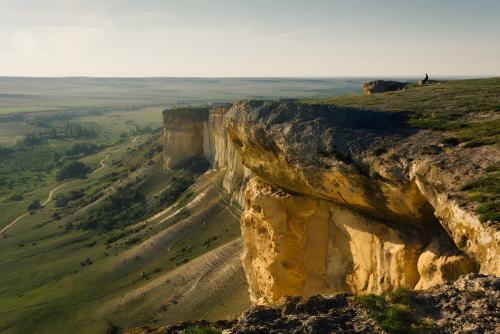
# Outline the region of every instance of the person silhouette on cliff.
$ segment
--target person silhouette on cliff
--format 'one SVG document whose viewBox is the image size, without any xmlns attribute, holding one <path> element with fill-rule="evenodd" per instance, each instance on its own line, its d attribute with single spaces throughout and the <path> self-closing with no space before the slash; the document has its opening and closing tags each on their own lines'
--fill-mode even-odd
<svg viewBox="0 0 500 334">
<path fill-rule="evenodd" d="M 426 84 L 429 78 L 428 74 L 426 72 L 426 75 L 423 81 L 421 82 L 424 84 Z"/>
</svg>

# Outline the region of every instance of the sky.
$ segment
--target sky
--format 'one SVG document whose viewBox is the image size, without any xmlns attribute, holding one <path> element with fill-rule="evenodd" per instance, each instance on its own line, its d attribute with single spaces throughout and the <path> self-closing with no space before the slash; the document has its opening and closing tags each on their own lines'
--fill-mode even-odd
<svg viewBox="0 0 500 334">
<path fill-rule="evenodd" d="M 302 0 L 9 0 L 0 0 L 0 76 L 109 76 L 236 77 L 348 77 L 424 75 L 491 76 L 500 74 L 500 0 Z"/>
</svg>

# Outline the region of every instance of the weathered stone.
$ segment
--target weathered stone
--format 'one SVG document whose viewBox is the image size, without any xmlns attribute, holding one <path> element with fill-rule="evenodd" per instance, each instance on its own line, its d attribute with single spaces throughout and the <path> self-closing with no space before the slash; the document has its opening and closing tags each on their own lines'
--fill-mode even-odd
<svg viewBox="0 0 500 334">
<path fill-rule="evenodd" d="M 384 333 L 369 314 L 368 310 L 364 308 L 347 295 L 343 294 L 323 296 L 315 296 L 304 298 L 285 298 L 273 306 L 264 307 L 256 306 L 244 312 L 233 327 L 224 331 L 225 334 L 270 333 Z M 415 315 L 430 322 L 431 327 L 419 329 L 423 333 L 474 333 L 495 334 L 500 331 L 500 324 L 498 317 L 500 310 L 500 278 L 474 274 L 461 277 L 455 283 L 440 285 L 425 291 L 409 293 L 408 305 L 416 311 Z M 273 314 L 272 318 L 264 315 Z"/>
<path fill-rule="evenodd" d="M 272 304 L 284 296 L 291 295 L 308 296 L 318 293 L 325 294 L 342 291 L 354 293 L 382 293 L 403 287 L 413 289 L 419 281 L 419 287 L 427 287 L 458 278 L 459 274 L 468 273 L 475 270 L 474 263 L 460 253 L 444 233 L 433 244 L 442 243 L 441 247 L 428 247 L 423 256 L 422 253 L 429 239 L 424 235 L 390 226 L 380 221 L 354 212 L 325 200 L 289 194 L 277 189 L 257 178 L 253 178 L 248 183 L 246 193 L 246 208 L 241 217 L 242 234 L 244 242 L 242 260 L 249 285 L 251 301 L 258 304 Z M 440 260 L 434 271 L 427 265 L 429 258 L 424 256 L 432 250 Z"/>
<path fill-rule="evenodd" d="M 373 81 L 367 82 L 363 84 L 363 89 L 364 95 L 371 95 L 377 93 L 381 93 L 391 91 L 397 91 L 403 89 L 407 86 L 407 83 L 395 81 L 380 80 L 377 80 Z"/>
</svg>

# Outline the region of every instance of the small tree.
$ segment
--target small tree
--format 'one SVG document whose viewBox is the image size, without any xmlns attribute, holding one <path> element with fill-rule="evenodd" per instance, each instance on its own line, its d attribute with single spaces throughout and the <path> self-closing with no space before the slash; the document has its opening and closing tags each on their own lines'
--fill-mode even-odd
<svg viewBox="0 0 500 334">
<path fill-rule="evenodd" d="M 30 211 L 33 211 L 41 207 L 40 201 L 38 200 L 39 199 L 35 200 L 29 205 L 27 209 Z"/>
<path fill-rule="evenodd" d="M 73 178 L 85 178 L 86 176 L 90 171 L 90 167 L 89 167 L 85 164 L 83 162 L 77 161 L 72 161 L 64 166 L 56 175 L 56 179 L 61 181 L 62 180 Z"/>
</svg>

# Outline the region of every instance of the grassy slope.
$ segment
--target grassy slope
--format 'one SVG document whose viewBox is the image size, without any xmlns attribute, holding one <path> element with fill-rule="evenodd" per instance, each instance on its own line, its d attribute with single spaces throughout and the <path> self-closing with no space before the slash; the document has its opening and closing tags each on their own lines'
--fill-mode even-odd
<svg viewBox="0 0 500 334">
<path fill-rule="evenodd" d="M 376 94 L 369 96 L 351 95 L 325 99 L 306 99 L 304 103 L 326 104 L 387 112 L 402 112 L 407 114 L 409 126 L 434 130 L 442 133 L 442 143 L 450 146 L 475 147 L 500 144 L 500 77 L 490 79 L 466 80 L 449 81 L 425 86 L 411 87 L 401 91 Z M 481 221 L 500 221 L 500 166 L 494 165 L 487 168 L 483 177 L 472 181 L 462 189 L 467 192 L 469 197 L 481 205 L 475 210 L 480 214 Z"/>
<path fill-rule="evenodd" d="M 105 239 L 121 230 L 104 233 L 95 231 L 65 230 L 59 222 L 49 219 L 54 210 L 53 203 L 31 215 L 9 231 L 6 239 L 0 239 L 0 332 L 12 333 L 25 332 L 67 332 L 96 333 L 103 332 L 112 324 L 132 326 L 153 318 L 159 321 L 173 321 L 197 316 L 219 318 L 234 316 L 247 302 L 245 281 L 241 270 L 236 269 L 227 281 L 229 287 L 216 296 L 206 294 L 204 287 L 195 285 L 201 277 L 193 276 L 188 280 L 176 283 L 182 277 L 172 274 L 172 270 L 183 270 L 189 274 L 207 272 L 205 261 L 192 262 L 210 250 L 218 248 L 239 237 L 238 212 L 230 205 L 216 186 L 220 181 L 220 175 L 208 175 L 201 179 L 179 199 L 184 203 L 188 203 L 202 193 L 209 191 L 209 196 L 192 207 L 188 213 L 178 214 L 161 223 L 161 217 L 145 224 L 145 228 L 129 227 L 131 234 L 108 245 Z M 154 196 L 160 189 L 158 182 L 168 183 L 169 177 L 159 168 L 155 167 L 150 169 L 140 190 L 146 196 Z M 115 167 L 105 167 L 85 180 L 76 180 L 69 183 L 61 191 L 98 186 L 95 182 L 103 175 L 115 171 Z M 129 165 L 135 164 L 130 148 L 141 144 L 139 140 L 112 151 L 116 158 Z M 176 309 L 175 298 L 194 288 L 188 309 Z M 176 233 L 174 239 L 154 240 L 165 230 L 178 224 L 184 224 Z M 82 267 L 79 263 L 89 257 L 94 264 Z M 142 248 L 142 242 L 155 245 L 146 252 Z M 175 296 L 170 294 L 175 290 L 172 285 L 178 285 L 180 289 Z M 177 211 L 176 206 L 162 216 L 168 216 Z M 127 240 L 139 239 L 140 243 L 126 244 Z M 162 283 L 152 288 L 146 287 L 155 281 Z M 41 221 L 48 221 L 46 225 L 35 228 Z M 169 284 L 162 281 L 163 277 L 168 277 Z M 136 292 L 145 290 L 146 297 Z M 123 297 L 127 299 L 126 303 L 120 302 Z M 123 156 L 117 155 L 122 150 Z"/>
<path fill-rule="evenodd" d="M 79 116 L 78 120 L 100 123 L 106 131 L 90 142 L 109 144 L 105 149 L 79 159 L 95 169 L 103 160 L 106 166 L 89 175 L 86 179 L 69 180 L 54 196 L 83 188 L 86 196 L 79 201 L 70 202 L 65 208 L 56 208 L 54 199 L 45 207 L 25 217 L 0 238 L 0 333 L 34 332 L 41 333 L 63 332 L 102 333 L 113 324 L 120 326 L 136 326 L 152 318 L 164 321 L 176 321 L 188 317 L 214 318 L 234 317 L 248 302 L 246 282 L 240 266 L 233 267 L 239 251 L 227 256 L 231 263 L 220 262 L 213 258 L 204 258 L 205 253 L 224 247 L 239 238 L 238 209 L 228 203 L 219 186 L 220 175 L 206 175 L 179 197 L 179 203 L 156 219 L 139 225 L 115 229 L 110 231 L 66 229 L 67 221 L 77 225 L 79 216 L 72 213 L 82 211 L 83 218 L 89 211 L 78 208 L 94 194 L 110 192 L 114 183 L 129 179 L 130 168 L 136 168 L 143 179 L 136 190 L 147 199 L 152 199 L 176 180 L 176 175 L 164 172 L 161 166 L 161 153 L 155 153 L 150 159 L 145 156 L 153 145 L 159 134 L 132 135 L 119 142 L 119 135 L 130 130 L 137 124 L 142 127 L 161 123 L 161 114 L 155 109 L 142 110 Z M 4 226 L 26 211 L 27 205 L 35 199 L 45 201 L 48 192 L 61 183 L 54 180 L 55 171 L 50 168 L 35 168 L 32 163 L 47 163 L 52 153 L 59 150 L 62 154 L 78 140 L 53 140 L 34 147 L 27 153 L 16 151 L 2 158 L 2 175 L 11 180 L 23 179 L 14 183 L 13 189 L 3 188 L 0 197 L 0 227 Z M 210 195 L 187 210 L 174 214 L 179 208 L 189 203 L 200 194 L 208 191 Z M 184 309 L 175 306 L 175 299 L 187 291 L 192 291 Z M 177 284 L 176 269 L 189 273 L 181 284 Z M 8 200 L 13 193 L 20 193 L 25 197 L 20 201 Z M 229 271 L 229 276 L 218 277 L 214 268 Z M 105 210 L 103 201 L 94 206 L 94 210 Z M 175 239 L 169 238 L 169 228 L 175 228 Z M 51 217 L 57 211 L 63 220 L 56 220 Z M 80 266 L 87 258 L 93 261 L 91 265 Z M 120 236 L 114 242 L 108 242 L 110 236 Z M 142 250 L 144 244 L 152 245 L 147 252 Z M 151 289 L 151 282 L 161 282 L 156 286 Z M 127 304 L 122 303 L 122 296 L 127 296 Z M 223 280 L 227 285 L 227 289 L 221 289 Z M 149 291 L 144 298 L 139 291 Z M 214 287 L 209 290 L 204 288 L 210 284 Z M 130 258 L 130 252 L 138 253 Z"/>
</svg>

